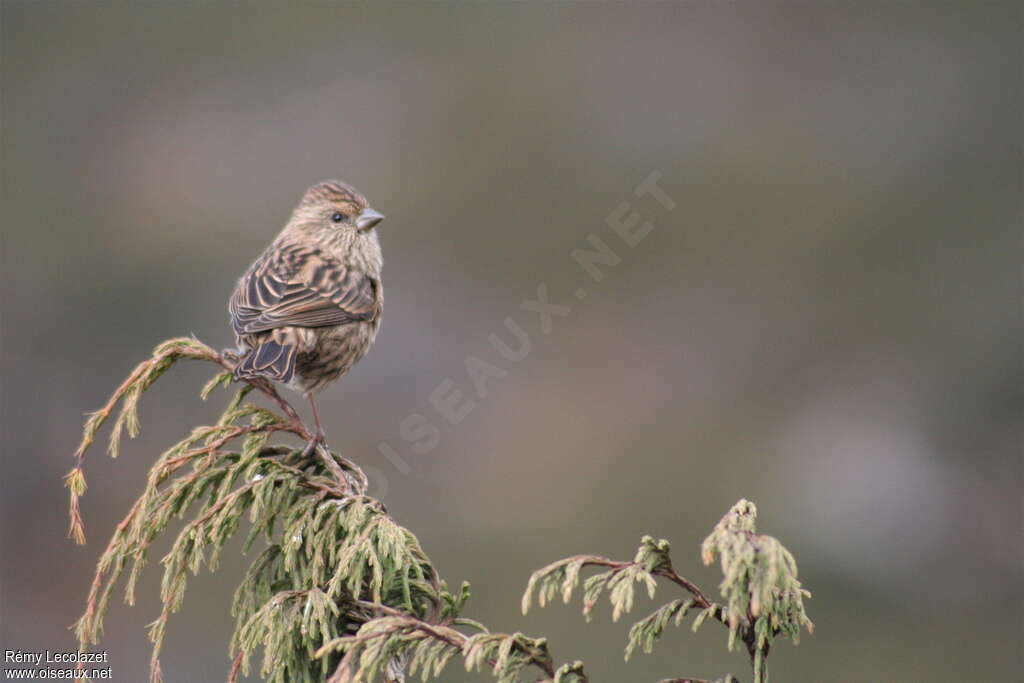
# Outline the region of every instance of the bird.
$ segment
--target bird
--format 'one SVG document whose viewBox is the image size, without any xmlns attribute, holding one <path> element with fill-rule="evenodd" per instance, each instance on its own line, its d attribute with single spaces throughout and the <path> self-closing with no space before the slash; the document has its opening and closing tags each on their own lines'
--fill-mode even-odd
<svg viewBox="0 0 1024 683">
<path fill-rule="evenodd" d="M 308 455 L 326 441 L 315 399 L 317 393 L 349 371 L 370 350 L 380 326 L 383 293 L 381 280 L 382 254 L 376 227 L 384 219 L 353 186 L 340 181 L 327 180 L 308 187 L 282 231 L 240 278 L 228 304 L 231 324 L 236 336 L 234 380 L 249 380 L 263 378 L 278 382 L 304 395 L 310 403 L 316 429 L 304 452 Z"/>
</svg>

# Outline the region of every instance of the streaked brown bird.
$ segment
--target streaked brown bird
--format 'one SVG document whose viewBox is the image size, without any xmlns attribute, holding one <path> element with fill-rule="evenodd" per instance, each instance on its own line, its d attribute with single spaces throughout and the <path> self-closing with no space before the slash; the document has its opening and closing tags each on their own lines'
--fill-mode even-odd
<svg viewBox="0 0 1024 683">
<path fill-rule="evenodd" d="M 262 377 L 285 384 L 308 397 L 316 424 L 316 435 L 307 447 L 308 453 L 325 438 L 313 395 L 344 374 L 369 351 L 379 328 L 382 305 L 382 253 L 375 228 L 385 217 L 370 207 L 365 197 L 351 186 L 333 179 L 310 186 L 278 237 L 241 277 L 228 304 L 232 325 L 237 337 L 239 359 L 234 371 L 235 379 Z"/>
</svg>

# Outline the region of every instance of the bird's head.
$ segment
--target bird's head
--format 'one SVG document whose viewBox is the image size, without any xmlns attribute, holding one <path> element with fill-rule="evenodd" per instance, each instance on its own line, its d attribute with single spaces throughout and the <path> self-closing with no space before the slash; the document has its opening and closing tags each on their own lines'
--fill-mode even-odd
<svg viewBox="0 0 1024 683">
<path fill-rule="evenodd" d="M 376 277 L 380 272 L 382 260 L 379 241 L 375 228 L 385 217 L 370 207 L 365 197 L 350 185 L 336 180 L 319 182 L 308 189 L 294 211 L 291 219 L 278 238 L 288 241 L 295 241 L 317 247 L 340 261 Z"/>
<path fill-rule="evenodd" d="M 304 227 L 326 235 L 342 233 L 365 233 L 370 231 L 384 219 L 383 215 L 370 207 L 365 197 L 353 187 L 343 182 L 335 180 L 329 180 L 315 184 L 307 190 L 293 213 L 293 222 L 301 222 Z"/>
</svg>

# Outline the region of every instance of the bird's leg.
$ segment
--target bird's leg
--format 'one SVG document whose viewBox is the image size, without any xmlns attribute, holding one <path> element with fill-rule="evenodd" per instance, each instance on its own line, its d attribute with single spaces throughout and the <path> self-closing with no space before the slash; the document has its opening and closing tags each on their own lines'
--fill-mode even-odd
<svg viewBox="0 0 1024 683">
<path fill-rule="evenodd" d="M 309 457 L 314 452 L 318 444 L 326 444 L 325 435 L 321 425 L 316 404 L 312 393 L 306 394 L 311 406 L 314 418 L 316 430 L 314 435 L 303 451 L 303 457 Z"/>
</svg>

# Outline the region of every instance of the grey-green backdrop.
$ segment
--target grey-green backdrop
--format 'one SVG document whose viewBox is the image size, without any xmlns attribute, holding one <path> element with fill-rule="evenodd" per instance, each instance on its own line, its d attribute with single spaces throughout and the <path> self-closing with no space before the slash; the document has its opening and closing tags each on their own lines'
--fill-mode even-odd
<svg viewBox="0 0 1024 683">
<path fill-rule="evenodd" d="M 191 332 L 218 348 L 232 343 L 224 304 L 237 276 L 274 236 L 307 184 L 333 176 L 352 182 L 383 212 L 386 303 L 378 344 L 353 373 L 323 394 L 322 411 L 331 441 L 367 468 L 392 513 L 415 531 L 448 580 L 473 582 L 469 613 L 497 629 L 547 635 L 558 660 L 585 659 L 595 683 L 748 672 L 742 655 L 725 653 L 720 631 L 670 631 L 656 654 L 623 664 L 624 624 L 610 625 L 607 610 L 586 625 L 573 605 L 521 616 L 517 602 L 530 571 L 568 553 L 593 552 L 628 558 L 643 533 L 671 539 L 679 570 L 713 591 L 717 572 L 699 566 L 697 544 L 740 496 L 759 503 L 762 529 L 780 537 L 798 557 L 817 631 L 795 648 L 783 643 L 771 655 L 779 681 L 1012 681 L 1021 671 L 1022 294 L 1020 10 L 1011 3 L 736 3 L 732 2 L 451 4 L 2 2 L 2 19 L 3 327 L 2 649 L 66 649 L 104 538 L 141 488 L 153 455 L 219 409 L 192 400 L 208 369 L 181 366 L 143 401 L 143 435 L 113 463 L 98 450 L 90 456 L 86 548 L 65 541 L 65 495 L 61 485 L 83 418 L 159 340 Z M 200 575 L 171 626 L 163 662 L 168 681 L 218 681 L 226 673 L 230 590 L 244 560 L 231 559 L 216 576 Z M 135 608 L 114 607 L 105 639 L 116 681 L 143 681 L 149 656 L 143 626 L 157 615 L 157 571 L 151 571 Z M 508 317 L 528 332 L 532 349 L 520 363 L 503 360 L 488 341 Z M 601 238 L 620 258 L 596 283 L 570 254 Z M 429 397 L 440 385 L 476 402 L 457 426 L 440 414 Z M 607 223 L 636 211 L 653 228 L 633 247 Z M 543 285 L 551 301 L 571 308 L 549 322 L 520 306 Z M 436 445 L 403 440 L 402 421 L 417 412 L 437 430 Z M 469 356 L 502 368 L 480 396 L 466 374 Z M 634 192 L 654 172 L 670 201 Z M 455 667 L 442 680 L 483 681 Z"/>
</svg>

